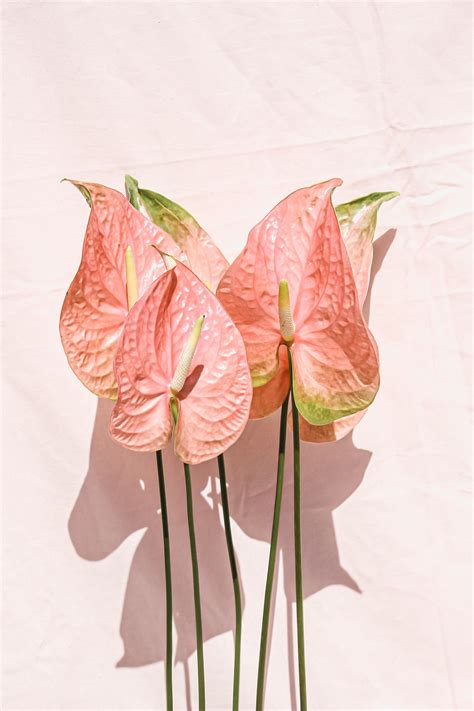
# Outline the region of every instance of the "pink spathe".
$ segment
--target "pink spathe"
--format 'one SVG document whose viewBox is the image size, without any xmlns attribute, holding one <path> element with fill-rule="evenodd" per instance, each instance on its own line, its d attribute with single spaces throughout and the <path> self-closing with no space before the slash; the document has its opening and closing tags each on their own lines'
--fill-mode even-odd
<svg viewBox="0 0 474 711">
<path fill-rule="evenodd" d="M 156 451 L 164 448 L 170 440 L 173 428 L 173 420 L 170 407 L 171 385 L 195 322 L 204 315 L 202 328 L 184 385 L 176 396 L 178 417 L 174 439 L 175 453 L 183 461 L 193 465 L 214 458 L 229 448 L 241 435 L 248 419 L 251 400 L 251 382 L 243 341 L 236 327 L 214 294 L 184 265 L 178 264 L 158 279 L 135 305 L 129 314 L 117 351 L 115 370 L 118 386 L 118 399 L 111 418 L 111 434 L 118 443 L 137 451 Z"/>
<path fill-rule="evenodd" d="M 342 183 L 338 178 L 326 182 L 297 190 L 277 204 L 250 232 L 245 248 L 221 279 L 217 294 L 239 329 L 245 342 L 253 384 L 257 391 L 276 377 L 279 381 L 274 387 L 274 400 L 269 406 L 270 413 L 279 406 L 281 399 L 280 383 L 289 381 L 286 369 L 279 365 L 280 346 L 283 342 L 279 314 L 279 285 L 283 280 L 288 284 L 289 304 L 294 320 L 294 336 L 291 348 L 294 364 L 294 390 L 297 409 L 311 424 L 323 425 L 366 408 L 374 399 L 379 383 L 378 359 L 375 345 L 362 315 L 351 265 L 331 201 L 332 191 Z"/>
<path fill-rule="evenodd" d="M 154 454 L 130 452 L 113 441 L 107 429 L 113 402 L 95 398 L 77 379 L 65 360 L 57 326 L 64 295 L 80 259 L 88 208 L 73 188 L 59 182 L 65 175 L 95 181 L 122 191 L 124 173 L 187 207 L 231 262 L 243 249 L 249 230 L 286 194 L 338 174 L 345 182 L 334 192 L 336 205 L 375 191 L 396 190 L 402 195 L 379 209 L 369 295 L 364 308 L 380 351 L 381 384 L 377 397 L 353 432 L 338 442 L 302 445 L 302 517 L 308 695 L 311 711 L 458 710 L 471 708 L 471 502 L 470 491 L 471 257 L 471 4 L 466 2 L 227 2 L 223 3 L 93 2 L 9 2 L 3 7 L 3 359 L 3 654 L 2 707 L 6 711 L 130 711 L 163 708 L 164 590 L 159 495 Z M 226 457 L 233 530 L 244 594 L 241 711 L 254 708 L 259 635 L 274 495 L 278 413 L 249 424 Z M 191 468 L 201 578 L 209 711 L 228 710 L 232 691 L 233 599 L 213 461 Z M 182 468 L 170 445 L 165 451 L 176 618 L 175 709 L 196 708 L 193 598 Z M 294 699 L 294 677 L 286 662 L 292 651 L 292 488 L 290 451 L 284 491 L 266 710 L 288 711 Z"/>
</svg>

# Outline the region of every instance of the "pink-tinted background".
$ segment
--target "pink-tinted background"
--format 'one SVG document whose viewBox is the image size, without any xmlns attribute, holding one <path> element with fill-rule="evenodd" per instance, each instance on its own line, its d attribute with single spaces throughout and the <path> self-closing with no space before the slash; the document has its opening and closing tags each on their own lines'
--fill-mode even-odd
<svg viewBox="0 0 474 711">
<path fill-rule="evenodd" d="M 337 445 L 304 446 L 304 556 L 308 689 L 311 709 L 469 709 L 470 705 L 470 501 L 469 489 L 470 209 L 470 4 L 462 2 L 223 2 L 219 3 L 73 2 L 4 2 L 4 271 L 3 608 L 3 709 L 158 709 L 164 701 L 163 663 L 164 638 L 161 530 L 153 457 L 128 454 L 109 441 L 105 427 L 110 407 L 88 393 L 68 370 L 56 327 L 63 296 L 78 263 L 88 209 L 80 194 L 58 180 L 65 176 L 121 186 L 125 171 L 188 206 L 231 259 L 242 249 L 249 228 L 292 189 L 338 175 L 346 181 L 335 197 L 339 202 L 376 190 L 399 190 L 403 197 L 381 208 L 369 322 L 380 346 L 383 385 L 374 406 L 353 435 Z M 260 621 L 274 483 L 277 418 L 252 424 L 228 456 L 230 502 L 246 603 L 243 633 L 241 709 L 253 708 Z M 232 675 L 232 602 L 213 462 L 194 469 L 198 543 L 202 574 L 208 709 L 230 709 Z M 182 473 L 166 452 L 175 581 L 175 709 L 196 708 L 195 653 Z M 290 709 L 295 702 L 295 680 L 287 661 L 292 652 L 291 476 L 287 477 L 282 525 L 282 542 L 267 689 L 267 709 Z"/>
</svg>

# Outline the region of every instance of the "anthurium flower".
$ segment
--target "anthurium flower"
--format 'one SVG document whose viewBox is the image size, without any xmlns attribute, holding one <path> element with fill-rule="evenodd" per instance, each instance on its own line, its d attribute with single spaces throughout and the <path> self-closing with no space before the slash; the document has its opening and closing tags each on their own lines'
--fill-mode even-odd
<svg viewBox="0 0 474 711">
<path fill-rule="evenodd" d="M 331 199 L 332 190 L 342 183 L 338 178 L 293 193 L 278 204 L 250 233 L 245 249 L 225 274 L 216 293 L 244 337 L 254 389 L 268 385 L 265 407 L 271 411 L 280 405 L 289 389 L 289 374 L 284 345 L 291 348 L 294 365 L 293 385 L 296 407 L 307 422 L 314 425 L 325 425 L 366 408 L 374 399 L 379 383 L 378 357 L 375 344 L 362 315 L 351 265 L 343 241 Z"/>
<path fill-rule="evenodd" d="M 149 190 L 140 188 L 136 179 L 127 175 L 125 179 L 127 191 L 130 201 L 138 208 L 141 204 L 152 221 L 170 235 L 188 259 L 189 265 L 196 275 L 215 293 L 221 278 L 229 266 L 228 262 L 211 238 L 190 213 L 181 206 L 160 194 Z"/>
<path fill-rule="evenodd" d="M 71 181 L 83 194 L 91 207 L 79 269 L 65 297 L 60 318 L 60 332 L 62 341 L 70 366 L 85 386 L 98 396 L 116 399 L 116 384 L 113 372 L 113 361 L 118 343 L 130 306 L 166 268 L 158 252 L 148 246 L 152 243 L 175 256 L 183 256 L 171 237 L 148 220 L 129 204 L 125 196 L 114 190 L 97 184 Z"/>
<path fill-rule="evenodd" d="M 383 193 L 373 193 L 344 204 L 336 206 L 335 210 L 355 279 L 360 304 L 364 303 L 367 294 L 373 255 L 373 241 L 375 233 L 378 210 L 382 203 L 398 196 L 398 192 L 387 192 Z M 254 389 L 250 418 L 255 419 L 267 416 L 280 407 L 288 391 L 289 383 L 287 375 L 288 369 L 286 348 L 280 348 L 280 373 L 267 384 Z M 300 436 L 303 441 L 320 442 L 335 441 L 347 435 L 362 418 L 367 410 L 362 411 L 339 419 L 325 425 L 312 425 L 300 416 Z M 291 412 L 288 419 L 291 427 Z"/>
<path fill-rule="evenodd" d="M 118 398 L 111 417 L 111 434 L 121 445 L 137 451 L 160 450 L 170 441 L 176 417 L 174 440 L 176 455 L 187 464 L 196 464 L 219 455 L 238 439 L 248 420 L 252 391 L 244 344 L 238 330 L 218 300 L 193 272 L 178 261 L 174 266 L 157 280 L 131 310 L 124 328 L 115 360 L 115 370 L 118 386 Z"/>
</svg>

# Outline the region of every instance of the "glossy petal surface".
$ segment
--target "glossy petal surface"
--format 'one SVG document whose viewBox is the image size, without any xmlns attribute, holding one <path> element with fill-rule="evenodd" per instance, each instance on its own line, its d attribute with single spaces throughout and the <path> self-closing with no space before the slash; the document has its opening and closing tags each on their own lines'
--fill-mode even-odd
<svg viewBox="0 0 474 711">
<path fill-rule="evenodd" d="M 127 448 L 143 451 L 159 449 L 168 441 L 171 431 L 171 422 L 169 410 L 170 384 L 196 319 L 202 315 L 206 316 L 186 383 L 178 395 L 179 415 L 175 433 L 175 450 L 178 457 L 192 465 L 214 457 L 223 452 L 239 437 L 247 421 L 251 402 L 251 385 L 243 341 L 237 329 L 217 299 L 190 269 L 179 263 L 174 268 L 159 278 L 133 308 L 126 323 L 116 358 L 116 374 L 119 387 L 118 400 L 111 417 L 111 435 Z"/>
<path fill-rule="evenodd" d="M 281 340 L 278 307 L 279 282 L 284 279 L 288 281 L 291 304 L 295 307 L 304 284 L 306 266 L 309 255 L 313 253 L 314 235 L 325 215 L 331 192 L 341 181 L 337 179 L 296 191 L 283 200 L 257 225 L 251 230 L 245 249 L 226 272 L 218 288 L 218 296 L 242 334 L 246 345 L 253 386 L 265 385 L 275 374 L 278 366 L 277 351 Z M 324 284 L 320 284 L 318 288 L 323 289 Z"/>
<path fill-rule="evenodd" d="M 384 193 L 373 193 L 336 207 L 335 210 L 351 264 L 359 297 L 359 302 L 363 304 L 367 294 L 373 255 L 373 242 L 376 226 L 378 210 L 382 203 L 397 197 L 400 193 L 394 192 L 386 192 Z"/>
<path fill-rule="evenodd" d="M 226 259 L 210 237 L 190 213 L 182 207 L 160 194 L 149 190 L 139 188 L 136 182 L 136 194 L 152 221 L 172 236 L 179 248 L 186 254 L 191 268 L 198 277 L 215 293 L 219 282 L 229 265 Z"/>
<path fill-rule="evenodd" d="M 166 269 L 157 251 L 146 245 L 151 242 L 157 244 L 160 248 L 177 256 L 182 254 L 170 237 L 133 208 L 119 192 L 97 184 L 73 182 L 81 191 L 89 202 L 91 209 L 85 237 L 80 267 L 66 295 L 60 318 L 60 330 L 62 342 L 71 367 L 83 384 L 98 396 L 116 398 L 116 386 L 113 370 L 113 360 L 124 322 L 128 314 L 125 268 L 125 251 L 128 245 L 132 247 L 138 279 L 139 294 L 143 294 L 148 287 Z"/>
</svg>

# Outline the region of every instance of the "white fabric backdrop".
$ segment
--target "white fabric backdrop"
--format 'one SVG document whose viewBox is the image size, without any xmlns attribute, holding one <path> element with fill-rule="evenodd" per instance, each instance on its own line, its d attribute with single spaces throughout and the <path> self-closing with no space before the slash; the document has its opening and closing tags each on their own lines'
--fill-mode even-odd
<svg viewBox="0 0 474 711">
<path fill-rule="evenodd" d="M 3 515 L 4 709 L 157 709 L 164 705 L 163 650 L 163 603 L 161 543 L 153 457 L 135 457 L 114 446 L 106 436 L 107 404 L 98 404 L 68 370 L 57 328 L 60 305 L 78 264 L 88 208 L 75 189 L 58 181 L 65 176 L 121 187 L 124 172 L 187 206 L 231 259 L 241 250 L 250 227 L 290 190 L 338 175 L 346 181 L 335 198 L 339 202 L 376 190 L 399 190 L 402 196 L 381 209 L 370 322 L 381 351 L 382 387 L 374 406 L 353 435 L 337 445 L 304 446 L 305 603 L 309 700 L 312 709 L 470 709 L 469 307 L 470 303 L 470 4 L 462 2 L 191 2 L 4 2 L 4 304 Z M 277 418 L 251 425 L 228 456 L 231 506 L 245 597 L 241 708 L 253 709 L 260 621 L 275 471 Z M 194 470 L 199 545 L 205 599 L 205 650 L 209 709 L 230 709 L 232 673 L 232 603 L 213 465 Z M 177 630 L 176 709 L 196 708 L 196 682 L 188 555 L 180 470 L 166 453 L 170 498 Z M 288 669 L 288 610 L 292 600 L 290 503 L 291 477 L 288 472 L 266 709 L 290 709 L 295 703 L 294 679 Z"/>
</svg>

